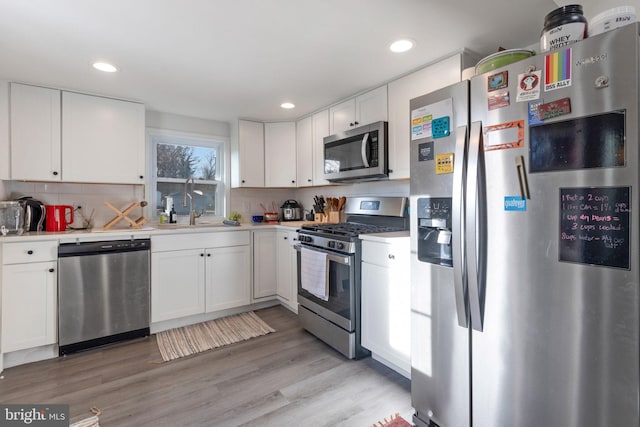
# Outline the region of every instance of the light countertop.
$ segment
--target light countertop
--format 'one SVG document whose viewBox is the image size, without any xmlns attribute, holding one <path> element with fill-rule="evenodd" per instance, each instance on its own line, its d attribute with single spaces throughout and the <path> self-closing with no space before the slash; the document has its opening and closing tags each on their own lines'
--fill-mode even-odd
<svg viewBox="0 0 640 427">
<path fill-rule="evenodd" d="M 190 233 L 213 232 L 246 231 L 261 229 L 273 229 L 282 228 L 286 229 L 299 228 L 310 221 L 285 221 L 278 223 L 265 223 L 259 224 L 243 223 L 239 226 L 230 226 L 215 223 L 209 224 L 203 223 L 192 226 L 185 224 L 162 224 L 151 222 L 139 229 L 129 228 L 113 228 L 106 230 L 99 228 L 88 230 L 69 230 L 61 232 L 27 232 L 20 235 L 11 234 L 4 236 L 0 236 L 0 243 L 35 241 L 59 241 L 63 243 L 72 243 L 78 241 L 116 240 L 123 239 L 139 239 L 148 238 L 154 235 L 183 234 Z"/>
<path fill-rule="evenodd" d="M 372 233 L 359 235 L 360 239 L 364 241 L 368 240 L 369 241 L 376 241 L 387 242 L 391 239 L 398 239 L 409 238 L 409 229 L 404 231 L 391 232 L 379 233 Z"/>
</svg>

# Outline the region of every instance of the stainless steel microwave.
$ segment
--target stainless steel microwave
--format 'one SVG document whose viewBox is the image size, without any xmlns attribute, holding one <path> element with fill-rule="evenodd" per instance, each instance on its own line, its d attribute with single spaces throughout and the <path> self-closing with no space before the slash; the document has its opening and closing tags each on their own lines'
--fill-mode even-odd
<svg viewBox="0 0 640 427">
<path fill-rule="evenodd" d="M 347 182 L 383 179 L 388 178 L 388 122 L 381 121 L 349 130 L 333 135 L 324 138 L 324 178 L 332 182 Z"/>
</svg>

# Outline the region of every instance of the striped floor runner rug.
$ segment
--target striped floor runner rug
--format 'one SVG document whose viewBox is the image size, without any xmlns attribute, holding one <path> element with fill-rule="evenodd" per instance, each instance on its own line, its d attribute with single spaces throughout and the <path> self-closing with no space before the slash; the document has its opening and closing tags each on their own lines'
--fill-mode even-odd
<svg viewBox="0 0 640 427">
<path fill-rule="evenodd" d="M 202 323 L 160 332 L 156 334 L 157 343 L 163 360 L 168 361 L 226 345 L 275 332 L 276 331 L 251 311 Z"/>
</svg>

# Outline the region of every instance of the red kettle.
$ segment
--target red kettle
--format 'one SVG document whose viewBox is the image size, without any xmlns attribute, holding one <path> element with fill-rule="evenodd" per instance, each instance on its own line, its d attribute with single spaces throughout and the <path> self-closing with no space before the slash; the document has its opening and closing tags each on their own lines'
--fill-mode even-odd
<svg viewBox="0 0 640 427">
<path fill-rule="evenodd" d="M 46 213 L 45 217 L 46 223 L 46 231 L 50 232 L 53 231 L 65 231 L 67 225 L 74 223 L 74 210 L 72 206 L 66 205 L 45 205 Z"/>
</svg>

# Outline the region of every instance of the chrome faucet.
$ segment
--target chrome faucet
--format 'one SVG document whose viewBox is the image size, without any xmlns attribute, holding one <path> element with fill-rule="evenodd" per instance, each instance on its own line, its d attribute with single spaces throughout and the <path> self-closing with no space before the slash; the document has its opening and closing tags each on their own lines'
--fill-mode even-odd
<svg viewBox="0 0 640 427">
<path fill-rule="evenodd" d="M 195 225 L 196 221 L 195 220 L 201 216 L 203 212 L 196 214 L 193 204 L 193 197 L 192 192 L 200 195 L 204 194 L 198 190 L 194 190 L 195 179 L 192 175 L 185 181 L 184 196 L 183 203 L 183 207 L 187 207 L 187 196 L 189 199 L 189 225 Z M 188 186 L 190 181 L 191 183 L 190 189 Z"/>
</svg>

